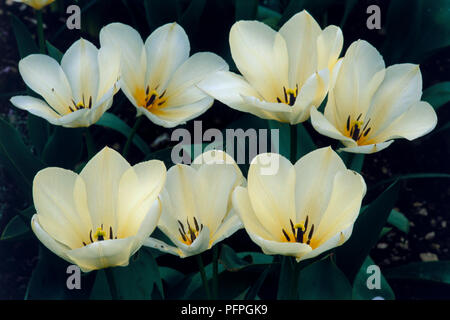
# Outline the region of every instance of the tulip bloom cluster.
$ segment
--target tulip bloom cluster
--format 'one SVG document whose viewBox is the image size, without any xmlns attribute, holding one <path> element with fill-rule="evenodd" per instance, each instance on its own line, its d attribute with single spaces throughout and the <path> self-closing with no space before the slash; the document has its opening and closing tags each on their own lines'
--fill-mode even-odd
<svg viewBox="0 0 450 320">
<path fill-rule="evenodd" d="M 45 55 L 30 55 L 19 62 L 19 70 L 24 82 L 41 97 L 17 96 L 10 99 L 13 105 L 45 119 L 52 124 L 67 127 L 87 127 L 96 123 L 113 104 L 114 95 L 121 90 L 135 108 L 138 116 L 143 115 L 156 124 L 170 129 L 197 117 L 211 107 L 216 99 L 236 110 L 250 113 L 258 117 L 296 125 L 309 119 L 317 132 L 342 142 L 342 151 L 357 153 L 372 153 L 386 148 L 397 138 L 415 139 L 430 132 L 437 123 L 436 113 L 428 103 L 421 101 L 422 79 L 418 65 L 402 64 L 386 67 L 379 52 L 366 41 L 359 40 L 350 45 L 344 57 L 340 58 L 343 42 L 343 33 L 337 26 L 320 27 L 311 15 L 304 11 L 295 15 L 277 32 L 258 21 L 239 21 L 231 28 L 229 40 L 233 59 L 241 75 L 231 72 L 223 59 L 211 52 L 190 53 L 189 39 L 181 26 L 173 22 L 159 27 L 144 42 L 138 32 L 129 26 L 119 23 L 108 24 L 100 32 L 100 50 L 84 38 L 75 42 L 63 56 L 61 63 Z M 265 254 L 290 256 L 299 261 L 313 258 L 344 243 L 350 237 L 366 191 L 366 184 L 360 174 L 347 168 L 336 152 L 327 147 L 313 151 L 299 159 L 287 159 L 278 154 L 266 153 L 253 158 L 246 178 L 234 160 L 223 151 L 208 151 L 196 158 L 191 165 L 177 164 L 167 170 L 162 161 L 152 160 L 132 166 L 116 151 L 105 148 L 91 159 L 80 174 L 58 168 L 45 168 L 34 178 L 33 195 L 36 212 L 31 222 L 34 233 L 43 244 L 63 259 L 80 266 L 83 271 L 128 265 L 130 257 L 143 245 L 184 258 L 202 253 L 242 228 Z M 150 236 L 157 227 L 166 235 L 170 244 Z M 264 173 L 264 166 L 279 168 L 274 172 Z M 317 108 L 328 98 L 323 115 Z"/>
</svg>

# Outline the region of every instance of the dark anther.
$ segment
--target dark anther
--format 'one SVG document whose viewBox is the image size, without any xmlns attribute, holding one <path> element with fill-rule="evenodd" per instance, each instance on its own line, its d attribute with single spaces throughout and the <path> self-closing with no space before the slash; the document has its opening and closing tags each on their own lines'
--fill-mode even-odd
<svg viewBox="0 0 450 320">
<path fill-rule="evenodd" d="M 353 140 L 357 141 L 359 138 L 360 133 L 360 129 L 358 125 L 355 125 L 352 130 L 352 132 L 351 136 Z"/>
<path fill-rule="evenodd" d="M 184 229 L 184 227 L 183 223 L 179 220 L 177 220 L 180 226 L 183 233 L 184 235 L 186 233 Z"/>
<path fill-rule="evenodd" d="M 348 116 L 347 121 L 346 128 L 347 126 L 347 131 L 351 130 L 350 129 L 350 116 Z"/>
<path fill-rule="evenodd" d="M 363 136 L 366 137 L 370 131 L 371 129 L 372 128 L 368 128 L 364 133 Z"/>
<path fill-rule="evenodd" d="M 147 86 L 146 90 L 145 94 L 146 93 L 147 96 L 149 94 L 149 90 L 150 90 L 149 86 Z"/>
<path fill-rule="evenodd" d="M 277 102 L 280 103 L 282 102 L 280 98 L 278 96 L 277 98 Z"/>
<path fill-rule="evenodd" d="M 196 231 L 199 231 L 199 226 L 197 221 L 195 217 L 192 219 L 194 219 L 194 223 L 195 225 Z"/>
<path fill-rule="evenodd" d="M 110 239 L 113 239 L 113 233 L 111 225 L 110 228 Z"/>
<path fill-rule="evenodd" d="M 303 239 L 304 231 L 300 228 L 298 228 L 297 231 L 296 238 L 296 242 L 303 243 Z M 306 232 L 306 229 L 305 230 Z"/>
<path fill-rule="evenodd" d="M 82 98 L 83 106 L 87 105 L 85 103 L 85 101 L 84 94 L 82 94 Z"/>
<path fill-rule="evenodd" d="M 284 93 L 285 101 L 288 102 L 288 99 L 286 89 L 284 86 L 283 89 Z"/>
<path fill-rule="evenodd" d="M 287 233 L 283 228 L 282 231 L 284 235 L 288 242 L 290 242 L 290 238 Z"/>
<path fill-rule="evenodd" d="M 291 219 L 290 218 L 290 223 L 292 232 L 294 236 L 296 235 L 296 231 L 293 223 Z"/>
<path fill-rule="evenodd" d="M 103 241 L 104 239 L 103 235 L 99 235 L 98 237 L 98 241 Z"/>
<path fill-rule="evenodd" d="M 92 236 L 92 230 L 90 230 L 90 234 L 89 235 L 91 243 L 93 243 L 94 242 Z"/>
<path fill-rule="evenodd" d="M 191 238 L 191 242 L 194 242 L 196 238 L 194 231 L 191 229 L 189 229 L 190 236 Z"/>
<path fill-rule="evenodd" d="M 304 223 L 304 227 L 305 233 L 308 227 L 309 217 L 309 216 L 306 216 L 305 225 Z"/>
<path fill-rule="evenodd" d="M 88 108 L 91 109 L 92 105 L 92 95 L 89 99 L 89 104 Z"/>
<path fill-rule="evenodd" d="M 84 246 L 88 245 L 84 242 L 82 242 Z"/>
<path fill-rule="evenodd" d="M 157 96 L 154 94 L 152 94 L 149 99 L 146 105 L 147 107 L 151 105 L 155 100 Z"/>
<path fill-rule="evenodd" d="M 311 241 L 312 236 L 314 231 L 314 223 L 311 227 L 311 229 L 308 235 L 308 239 L 307 244 L 309 245 Z"/>
<path fill-rule="evenodd" d="M 363 132 L 365 130 L 370 122 L 371 119 L 370 118 L 364 126 L 362 130 Z"/>
<path fill-rule="evenodd" d="M 159 96 L 160 100 L 165 94 L 167 90 L 163 90 L 165 91 Z"/>
<path fill-rule="evenodd" d="M 357 121 L 359 121 L 360 117 L 361 119 L 362 114 L 363 113 L 359 114 L 358 118 L 357 116 Z"/>
<path fill-rule="evenodd" d="M 69 108 L 71 112 L 75 112 L 75 110 L 73 110 L 69 105 Z"/>
<path fill-rule="evenodd" d="M 178 229 L 180 234 L 185 242 L 187 241 L 186 236 L 185 238 L 185 233 L 183 232 L 182 231 L 180 228 Z"/>
<path fill-rule="evenodd" d="M 162 101 L 158 103 L 158 106 L 160 106 L 164 104 L 165 102 L 166 101 Z"/>
</svg>

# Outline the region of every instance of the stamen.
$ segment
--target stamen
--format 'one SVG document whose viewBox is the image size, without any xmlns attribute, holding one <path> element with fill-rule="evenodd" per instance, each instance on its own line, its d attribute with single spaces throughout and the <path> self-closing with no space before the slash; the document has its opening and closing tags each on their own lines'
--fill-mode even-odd
<svg viewBox="0 0 450 320">
<path fill-rule="evenodd" d="M 187 233 L 185 232 L 183 223 L 179 220 L 177 220 L 183 232 L 183 234 Z"/>
<path fill-rule="evenodd" d="M 91 243 L 93 243 L 94 242 L 92 236 L 92 230 L 90 230 L 90 234 L 89 235 Z"/>
<path fill-rule="evenodd" d="M 181 231 L 180 227 L 178 230 L 180 234 L 181 235 L 184 242 L 187 242 L 187 240 L 185 236 L 185 233 Z"/>
<path fill-rule="evenodd" d="M 311 240 L 314 230 L 314 223 L 311 227 L 311 229 L 308 235 L 308 237 L 307 244 L 310 245 Z"/>
<path fill-rule="evenodd" d="M 197 221 L 195 217 L 194 218 L 194 222 L 196 230 L 197 231 L 199 231 L 199 226 Z"/>
<path fill-rule="evenodd" d="M 110 239 L 113 239 L 113 233 L 111 225 L 110 228 Z"/>
<path fill-rule="evenodd" d="M 280 103 L 282 102 L 280 98 L 278 96 L 277 98 L 277 102 Z"/>
<path fill-rule="evenodd" d="M 291 241 L 289 236 L 285 230 L 283 228 L 282 231 L 287 241 L 290 242 Z"/>
<path fill-rule="evenodd" d="M 348 116 L 347 121 L 347 123 L 346 126 L 348 132 L 350 129 L 350 116 Z"/>
</svg>

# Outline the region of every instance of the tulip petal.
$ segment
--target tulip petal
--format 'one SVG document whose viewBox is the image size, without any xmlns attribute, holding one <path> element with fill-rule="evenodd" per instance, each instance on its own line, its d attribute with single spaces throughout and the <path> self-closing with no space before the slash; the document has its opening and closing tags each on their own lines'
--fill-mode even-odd
<svg viewBox="0 0 450 320">
<path fill-rule="evenodd" d="M 94 156 L 83 169 L 80 174 L 86 184 L 89 209 L 91 216 L 93 228 L 95 229 L 103 225 L 107 231 L 111 226 L 116 233 L 118 220 L 117 213 L 117 204 L 119 193 L 119 187 L 120 181 L 123 175 L 130 167 L 129 163 L 115 150 L 106 147 Z"/>
<path fill-rule="evenodd" d="M 150 120 L 154 123 L 158 125 L 162 126 L 166 128 L 172 128 L 185 123 L 190 120 L 195 118 L 202 114 L 212 106 L 214 99 L 208 96 L 204 96 L 204 98 L 198 101 L 191 104 L 174 107 L 169 107 L 158 109 L 152 110 L 151 112 L 144 108 L 140 108 L 139 112 L 143 114 Z M 188 93 L 193 93 L 193 91 L 201 91 L 198 89 L 194 88 Z M 184 96 L 188 99 L 188 94 L 186 91 Z M 198 96 L 198 92 L 193 94 Z"/>
<path fill-rule="evenodd" d="M 133 236 L 128 238 L 122 239 L 98 241 L 84 247 L 72 250 L 67 252 L 67 256 L 76 264 L 78 265 L 83 272 L 89 272 L 93 270 L 103 269 L 108 267 L 125 266 L 129 265 L 129 260 L 135 239 Z"/>
<path fill-rule="evenodd" d="M 23 59 L 19 63 L 19 71 L 25 83 L 34 91 L 43 97 L 48 104 L 57 112 L 61 115 L 71 112 L 69 108 L 72 104 L 72 92 L 68 80 L 61 67 L 54 59 L 48 56 L 40 54 L 32 54 Z"/>
<path fill-rule="evenodd" d="M 159 250 L 160 251 L 174 255 L 179 256 L 181 255 L 181 250 L 176 247 L 172 246 L 171 246 L 160 240 L 151 237 L 147 239 L 145 239 L 143 244 L 144 246 Z"/>
<path fill-rule="evenodd" d="M 343 130 L 349 115 L 355 120 L 361 114 L 363 115 L 362 119 L 364 119 L 370 105 L 371 100 L 375 92 L 383 80 L 385 72 L 385 65 L 382 57 L 376 49 L 366 41 L 358 40 L 351 45 L 346 53 L 339 71 L 333 93 L 335 99 L 335 103 L 330 105 L 335 107 L 335 113 L 342 127 L 337 129 Z"/>
<path fill-rule="evenodd" d="M 188 37 L 183 28 L 176 23 L 170 23 L 162 26 L 155 30 L 148 38 L 145 43 L 147 62 L 147 69 L 146 82 L 149 87 L 154 89 L 158 88 L 162 91 L 166 88 L 172 76 L 179 67 L 189 58 L 190 46 Z"/>
<path fill-rule="evenodd" d="M 139 90 L 145 90 L 145 86 L 147 63 L 146 52 L 143 41 L 140 35 L 136 30 L 129 26 L 121 23 L 112 23 L 102 28 L 100 32 L 100 39 L 101 47 L 113 48 L 121 54 L 121 61 L 120 65 L 121 71 L 121 82 L 126 85 L 121 86 L 124 92 L 133 103 L 135 99 L 130 99 L 130 96 L 134 96 Z"/>
<path fill-rule="evenodd" d="M 148 214 L 164 185 L 166 176 L 166 169 L 164 163 L 158 160 L 153 160 L 140 163 L 128 169 L 121 177 L 118 188 L 117 211 L 117 216 L 119 229 L 117 231 L 119 238 L 124 238 L 135 235 L 138 231 L 143 221 Z M 156 217 L 155 226 L 159 218 L 159 212 Z"/>
<path fill-rule="evenodd" d="M 357 173 L 351 170 L 345 170 L 339 172 L 336 174 L 332 183 L 332 190 L 330 199 L 328 205 L 317 226 L 312 244 L 318 247 L 328 240 L 329 238 L 345 229 L 350 225 L 353 225 L 360 211 L 362 200 L 366 192 L 366 185 L 363 178 Z"/>
<path fill-rule="evenodd" d="M 230 33 L 230 46 L 233 59 L 238 69 L 248 82 L 263 96 L 266 101 L 275 102 L 277 97 L 283 97 L 283 86 L 288 87 L 288 52 L 285 41 L 282 36 L 263 23 L 256 21 L 238 21 L 232 27 Z"/>
<path fill-rule="evenodd" d="M 216 244 L 231 236 L 232 235 L 237 231 L 243 228 L 243 225 L 238 215 L 233 212 L 235 211 L 231 210 L 228 214 L 224 221 L 223 220 L 219 227 L 213 235 L 213 236 L 210 241 L 210 247 L 212 247 Z"/>
<path fill-rule="evenodd" d="M 381 131 L 379 135 L 374 137 L 372 140 L 381 141 L 399 138 L 405 138 L 411 141 L 417 138 L 425 135 L 433 130 L 437 124 L 437 116 L 435 110 L 429 103 L 423 101 L 419 101 L 414 104 L 405 112 L 389 125 L 385 130 Z"/>
<path fill-rule="evenodd" d="M 112 92 L 111 96 L 117 92 L 119 88 L 118 82 L 120 77 L 120 62 L 121 58 L 120 53 L 114 46 L 110 45 L 105 45 L 99 49 L 98 56 L 98 63 L 100 72 L 97 99 L 97 103 L 101 103 L 101 101 L 105 95 L 109 95 L 111 88 L 114 88 Z"/>
<path fill-rule="evenodd" d="M 303 10 L 302 12 L 298 13 L 291 18 L 281 27 L 279 32 L 283 37 L 285 39 L 289 56 L 289 81 L 290 87 L 295 87 L 296 84 L 300 88 L 313 73 L 317 71 L 317 40 L 321 32 L 321 28 L 314 19 L 307 11 Z"/>
<path fill-rule="evenodd" d="M 307 244 L 295 242 L 282 242 L 264 239 L 258 235 L 248 232 L 249 236 L 253 242 L 260 246 L 263 252 L 268 255 L 280 255 L 291 256 L 299 258 L 308 253 L 312 251 L 311 247 Z"/>
<path fill-rule="evenodd" d="M 273 233 L 278 229 L 281 241 L 283 236 L 282 229 L 289 225 L 289 219 L 295 218 L 295 201 L 294 194 L 296 177 L 294 168 L 290 161 L 278 154 L 261 154 L 255 157 L 251 163 L 248 175 L 248 192 L 253 209 L 257 215 L 258 220 L 265 228 Z M 268 174 L 263 174 L 267 168 L 268 160 L 273 170 Z M 274 164 L 276 168 L 272 167 Z"/>
<path fill-rule="evenodd" d="M 16 96 L 11 98 L 11 102 L 14 106 L 18 108 L 29 112 L 39 117 L 43 118 L 53 125 L 59 125 L 58 120 L 61 116 L 55 112 L 47 103 L 40 99 L 35 98 L 30 96 Z"/>
<path fill-rule="evenodd" d="M 149 238 L 149 237 L 153 232 L 156 228 L 162 211 L 160 199 L 154 200 L 146 214 L 143 219 L 137 227 L 137 231 L 134 236 L 135 240 L 133 247 L 131 251 L 131 255 L 138 251 L 143 244 L 145 240 Z"/>
<path fill-rule="evenodd" d="M 197 85 L 201 89 L 211 96 L 218 100 L 229 107 L 239 111 L 251 113 L 262 118 L 266 118 L 271 117 L 269 113 L 244 100 L 243 96 L 252 96 L 261 100 L 262 98 L 256 90 L 241 76 L 231 72 L 223 71 L 219 71 L 207 77 Z"/>
<path fill-rule="evenodd" d="M 370 136 L 375 136 L 386 128 L 396 119 L 413 105 L 420 100 L 422 93 L 422 78 L 419 66 L 411 64 L 397 64 L 387 68 L 385 78 L 374 96 L 372 104 L 367 117 L 371 119 L 371 127 L 373 128 Z"/>
<path fill-rule="evenodd" d="M 366 145 L 361 145 L 342 148 L 341 148 L 337 151 L 343 151 L 353 153 L 370 154 L 381 151 L 382 150 L 390 146 L 394 141 L 395 140 L 390 140 L 384 142 Z"/>
<path fill-rule="evenodd" d="M 61 243 L 57 241 L 43 229 L 39 223 L 39 218 L 36 213 L 32 218 L 31 223 L 32 229 L 36 236 L 42 244 L 51 251 L 61 258 L 67 261 L 71 262 L 66 254 L 70 249 L 70 248 Z"/>
<path fill-rule="evenodd" d="M 343 35 L 341 30 L 338 26 L 330 25 L 323 30 L 317 39 L 318 66 L 317 70 L 321 70 L 327 68 L 330 70 L 332 70 L 338 60 L 340 54 L 343 46 Z"/>
<path fill-rule="evenodd" d="M 295 167 L 296 180 L 295 191 L 296 221 L 293 223 L 305 222 L 307 216 L 309 221 L 309 225 L 313 225 L 318 226 L 321 218 L 327 207 L 333 190 L 333 181 L 335 176 L 339 171 L 346 170 L 344 163 L 341 159 L 329 146 L 325 148 L 321 148 L 311 152 L 298 160 L 294 167 Z"/>
<path fill-rule="evenodd" d="M 196 89 L 195 85 L 201 81 L 206 77 L 217 71 L 228 71 L 228 64 L 220 57 L 215 54 L 208 52 L 201 52 L 195 54 L 185 61 L 175 72 L 167 88 L 168 105 L 172 106 L 176 106 L 190 104 L 202 99 L 206 96 L 204 93 L 200 94 L 196 99 L 186 99 L 183 94 L 184 92 L 193 87 Z"/>
<path fill-rule="evenodd" d="M 64 55 L 61 61 L 61 66 L 67 77 L 72 89 L 73 98 L 76 104 L 83 103 L 84 107 L 88 107 L 90 98 L 94 102 L 96 102 L 99 83 L 99 81 L 98 49 L 93 44 L 86 40 L 80 39 L 71 45 L 71 46 Z"/>
<path fill-rule="evenodd" d="M 89 232 L 91 228 L 91 222 L 87 206 L 86 193 L 86 188 L 82 179 L 75 173 L 71 171 L 59 168 L 47 168 L 40 171 L 36 176 L 33 183 L 33 196 L 34 204 L 38 214 L 40 226 L 52 237 L 57 241 L 70 248 L 75 248 L 83 246 L 83 242 L 89 243 Z"/>
<path fill-rule="evenodd" d="M 350 143 L 357 144 L 352 139 L 343 135 L 328 119 L 323 116 L 323 114 L 318 111 L 313 107 L 311 110 L 311 123 L 315 130 L 322 134 L 331 138 Z"/>
</svg>

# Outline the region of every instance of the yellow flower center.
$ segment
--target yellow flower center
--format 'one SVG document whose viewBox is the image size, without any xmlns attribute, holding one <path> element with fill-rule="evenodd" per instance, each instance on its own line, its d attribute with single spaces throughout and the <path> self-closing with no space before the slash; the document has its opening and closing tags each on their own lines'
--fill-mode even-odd
<svg viewBox="0 0 450 320">
<path fill-rule="evenodd" d="M 366 122 L 360 120 L 362 115 L 361 113 L 357 118 L 356 120 L 352 120 L 350 115 L 348 116 L 346 126 L 346 132 L 347 136 L 351 138 L 360 145 L 362 145 L 365 139 L 371 130 L 371 127 L 368 127 L 369 123 L 370 123 L 370 119 Z"/>
<path fill-rule="evenodd" d="M 87 105 L 85 102 L 85 98 L 83 94 L 82 98 L 82 101 L 81 101 L 77 103 L 73 100 L 72 99 L 73 106 L 69 106 L 69 108 L 70 112 L 74 112 L 83 109 L 91 109 L 92 107 L 92 96 L 89 97 Z"/>
<path fill-rule="evenodd" d="M 164 90 L 160 95 L 156 90 L 157 88 L 153 90 L 150 91 L 150 89 L 148 85 L 146 89 L 147 90 L 138 90 L 134 95 L 138 105 L 141 107 L 145 108 L 150 111 L 152 108 L 156 108 L 160 107 L 166 103 L 167 99 L 168 98 L 164 98 L 165 94 L 166 94 L 166 90 Z"/>
<path fill-rule="evenodd" d="M 287 90 L 284 86 L 283 88 L 284 98 L 284 100 L 283 100 L 278 97 L 277 98 L 277 102 L 280 103 L 284 103 L 290 105 L 288 106 L 293 106 L 295 103 L 296 99 L 298 95 L 298 86 L 297 84 L 295 89 L 288 88 Z"/>
<path fill-rule="evenodd" d="M 103 223 L 100 228 L 99 226 L 94 234 L 92 231 L 93 230 L 90 230 L 89 235 L 90 243 L 87 243 L 90 244 L 96 242 L 103 241 L 107 239 L 107 233 L 103 228 Z M 117 239 L 117 236 L 114 236 L 113 230 L 111 226 L 110 225 L 109 232 L 109 238 L 110 240 Z M 83 242 L 83 246 L 86 246 L 87 244 L 86 242 Z"/>
<path fill-rule="evenodd" d="M 312 224 L 310 229 L 307 233 L 308 227 L 308 222 L 309 218 L 307 215 L 306 220 L 306 221 L 295 224 L 294 224 L 292 220 L 290 218 L 290 222 L 291 232 L 288 232 L 286 229 L 282 228 L 282 232 L 285 240 L 287 241 L 285 242 L 292 242 L 305 243 L 312 246 L 311 243 L 313 237 L 314 231 L 314 224 Z"/>
<path fill-rule="evenodd" d="M 179 240 L 188 245 L 191 245 L 195 240 L 203 229 L 203 224 L 199 224 L 196 218 L 195 217 L 193 218 L 194 224 L 194 228 L 192 228 L 189 222 L 189 218 L 186 219 L 187 224 L 187 228 L 186 229 L 184 225 L 179 219 L 178 222 L 179 226 L 178 230 L 182 238 Z"/>
</svg>

